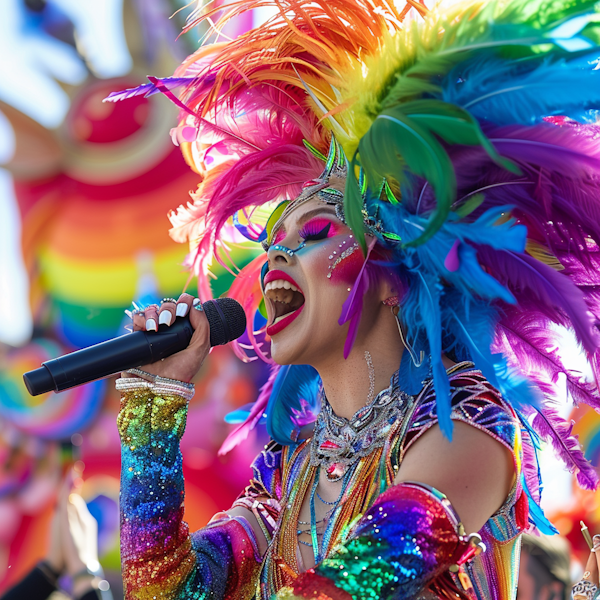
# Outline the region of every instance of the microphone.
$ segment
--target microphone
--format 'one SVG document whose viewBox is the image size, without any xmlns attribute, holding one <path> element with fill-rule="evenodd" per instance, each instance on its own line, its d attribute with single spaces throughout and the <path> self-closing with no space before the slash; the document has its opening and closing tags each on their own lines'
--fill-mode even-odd
<svg viewBox="0 0 600 600">
<path fill-rule="evenodd" d="M 30 394 L 34 396 L 51 391 L 58 392 L 146 364 L 152 363 L 183 350 L 188 346 L 194 331 L 188 317 L 177 317 L 171 326 L 160 325 L 157 332 L 138 331 L 109 340 L 42 363 L 41 367 L 23 374 L 23 379 Z M 232 298 L 220 298 L 206 302 L 202 305 L 210 326 L 210 346 L 222 345 L 238 338 L 244 333 L 246 326 L 246 317 L 242 306 Z"/>
</svg>

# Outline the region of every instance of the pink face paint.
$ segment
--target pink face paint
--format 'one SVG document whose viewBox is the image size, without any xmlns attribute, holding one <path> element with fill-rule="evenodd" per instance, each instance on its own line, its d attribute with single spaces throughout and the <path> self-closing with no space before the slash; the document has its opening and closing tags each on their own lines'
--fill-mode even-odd
<svg viewBox="0 0 600 600">
<path fill-rule="evenodd" d="M 278 244 L 285 238 L 286 234 L 285 230 L 281 227 L 276 233 L 272 240 L 271 245 L 275 245 Z"/>
<path fill-rule="evenodd" d="M 334 252 L 329 257 L 330 261 L 329 270 L 327 277 L 334 282 L 354 283 L 355 280 L 364 262 L 364 258 L 359 246 L 351 236 L 348 240 L 344 240 Z"/>
</svg>

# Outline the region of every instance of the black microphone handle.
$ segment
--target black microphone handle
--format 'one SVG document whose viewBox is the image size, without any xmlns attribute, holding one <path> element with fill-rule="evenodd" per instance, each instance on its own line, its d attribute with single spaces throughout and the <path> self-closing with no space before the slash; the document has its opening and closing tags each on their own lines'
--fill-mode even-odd
<svg viewBox="0 0 600 600">
<path fill-rule="evenodd" d="M 157 332 L 138 331 L 120 336 L 81 350 L 44 362 L 41 367 L 24 375 L 25 385 L 31 395 L 38 395 L 52 390 L 58 392 L 146 364 L 152 363 L 171 355 L 186 348 L 191 340 L 194 330 L 187 317 L 177 317 L 172 326 L 160 325 Z"/>
</svg>

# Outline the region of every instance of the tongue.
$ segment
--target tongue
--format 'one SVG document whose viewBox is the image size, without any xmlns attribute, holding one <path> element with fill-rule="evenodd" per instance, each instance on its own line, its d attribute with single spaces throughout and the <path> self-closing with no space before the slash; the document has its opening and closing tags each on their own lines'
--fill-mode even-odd
<svg viewBox="0 0 600 600">
<path fill-rule="evenodd" d="M 287 303 L 275 301 L 274 303 L 275 313 L 275 319 L 288 314 L 294 312 L 295 308 L 293 307 L 291 303 Z"/>
</svg>

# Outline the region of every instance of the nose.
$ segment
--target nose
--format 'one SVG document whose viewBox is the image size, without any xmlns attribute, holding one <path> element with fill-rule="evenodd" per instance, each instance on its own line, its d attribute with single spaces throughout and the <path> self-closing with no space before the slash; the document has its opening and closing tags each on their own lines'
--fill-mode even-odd
<svg viewBox="0 0 600 600">
<path fill-rule="evenodd" d="M 284 246 L 280 245 L 274 245 L 269 248 L 267 255 L 269 265 L 289 266 L 295 261 L 294 251 Z"/>
</svg>

